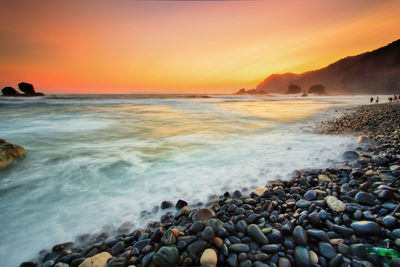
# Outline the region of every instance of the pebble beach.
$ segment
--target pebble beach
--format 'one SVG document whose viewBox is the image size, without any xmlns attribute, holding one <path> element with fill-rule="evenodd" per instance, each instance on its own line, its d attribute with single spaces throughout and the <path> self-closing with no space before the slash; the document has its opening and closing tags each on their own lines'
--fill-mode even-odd
<svg viewBox="0 0 400 267">
<path fill-rule="evenodd" d="M 80 236 L 75 241 L 58 244 L 41 251 L 36 259 L 21 264 L 20 266 L 54 266 L 59 267 L 78 266 L 82 267 L 95 266 L 246 266 L 288 267 L 293 266 L 400 266 L 399 252 L 400 246 L 400 195 L 398 190 L 400 173 L 400 104 L 374 104 L 347 108 L 341 117 L 319 123 L 318 134 L 359 136 L 359 147 L 343 154 L 343 161 L 335 167 L 323 169 L 298 169 L 288 179 L 274 180 L 248 194 L 240 191 L 226 192 L 199 207 L 182 199 L 175 203 L 164 201 L 159 208 L 168 211 L 159 220 L 149 222 L 146 228 L 131 228 L 129 223 L 108 231 Z"/>
</svg>

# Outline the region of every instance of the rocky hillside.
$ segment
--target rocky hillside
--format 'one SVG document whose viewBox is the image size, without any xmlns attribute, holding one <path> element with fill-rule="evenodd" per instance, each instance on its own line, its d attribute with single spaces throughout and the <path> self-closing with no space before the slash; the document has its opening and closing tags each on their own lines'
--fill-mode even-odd
<svg viewBox="0 0 400 267">
<path fill-rule="evenodd" d="M 310 87 L 316 84 L 321 84 L 325 87 L 328 94 L 368 94 L 372 93 L 387 94 L 400 93 L 400 39 L 384 47 L 368 52 L 359 55 L 347 57 L 325 67 L 320 69 L 299 74 L 288 73 L 282 74 L 272 74 L 257 86 L 256 91 L 259 93 L 286 93 L 290 84 L 300 85 L 303 91 L 307 92 Z"/>
</svg>

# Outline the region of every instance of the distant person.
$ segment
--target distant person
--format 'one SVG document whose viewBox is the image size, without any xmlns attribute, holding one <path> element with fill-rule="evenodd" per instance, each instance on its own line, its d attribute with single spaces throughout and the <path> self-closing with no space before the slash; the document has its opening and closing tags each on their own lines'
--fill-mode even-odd
<svg viewBox="0 0 400 267">
<path fill-rule="evenodd" d="M 375 102 L 377 105 L 379 102 L 379 97 L 377 95 Z"/>
<path fill-rule="evenodd" d="M 370 99 L 370 103 L 373 103 L 374 99 L 372 96 Z"/>
<path fill-rule="evenodd" d="M 396 102 L 397 102 L 398 98 L 399 97 L 395 94 L 394 93 L 393 101 Z"/>
<path fill-rule="evenodd" d="M 392 103 L 393 99 L 392 97 L 388 97 L 388 102 L 391 103 Z"/>
</svg>

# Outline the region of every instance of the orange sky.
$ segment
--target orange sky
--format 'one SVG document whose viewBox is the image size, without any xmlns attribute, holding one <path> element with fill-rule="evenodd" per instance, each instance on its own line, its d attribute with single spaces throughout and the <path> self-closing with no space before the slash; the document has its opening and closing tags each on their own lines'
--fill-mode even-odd
<svg viewBox="0 0 400 267">
<path fill-rule="evenodd" d="M 19 81 L 33 82 L 37 91 L 51 93 L 230 93 L 242 87 L 252 88 L 271 73 L 301 72 L 322 67 L 343 57 L 378 48 L 400 38 L 400 15 L 400 1 L 353 0 L 233 1 L 179 1 L 89 0 L 42 0 L 38 1 L 24 0 L 13 0 L 0 2 L 0 87 L 9 86 L 17 87 Z"/>
</svg>

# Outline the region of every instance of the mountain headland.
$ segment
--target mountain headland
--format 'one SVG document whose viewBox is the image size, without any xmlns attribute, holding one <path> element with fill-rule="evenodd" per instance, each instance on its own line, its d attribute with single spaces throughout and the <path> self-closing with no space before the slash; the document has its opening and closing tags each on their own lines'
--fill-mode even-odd
<svg viewBox="0 0 400 267">
<path fill-rule="evenodd" d="M 388 94 L 399 93 L 400 89 L 400 39 L 385 46 L 372 51 L 353 56 L 346 57 L 323 68 L 298 74 L 293 73 L 273 74 L 269 76 L 254 89 L 247 90 L 243 89 L 239 90 L 236 94 L 268 94 L 272 93 L 283 94 L 295 94 L 303 92 L 304 95 L 308 93 L 322 94 L 328 94 L 332 95 L 337 94 L 347 95 L 360 94 Z"/>
</svg>

